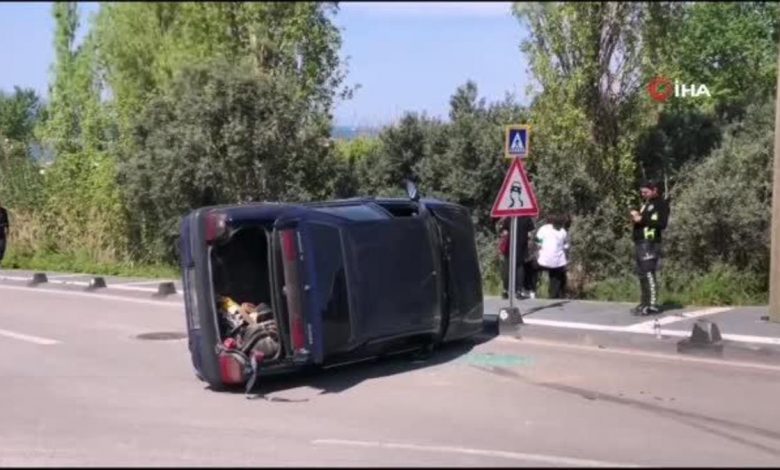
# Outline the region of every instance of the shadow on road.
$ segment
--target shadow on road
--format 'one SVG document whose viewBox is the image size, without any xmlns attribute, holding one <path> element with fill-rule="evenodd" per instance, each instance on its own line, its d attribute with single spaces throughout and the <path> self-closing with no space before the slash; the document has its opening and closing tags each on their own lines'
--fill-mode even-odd
<svg viewBox="0 0 780 470">
<path fill-rule="evenodd" d="M 523 313 L 523 317 L 539 311 L 546 309 L 557 307 L 561 307 L 571 302 L 571 300 L 565 300 L 551 303 L 546 305 L 542 305 L 537 307 L 532 308 L 524 312 Z"/>
<path fill-rule="evenodd" d="M 685 308 L 686 307 L 677 302 L 669 301 L 665 301 L 661 306 L 661 312 L 665 313 L 674 310 L 681 310 Z"/>
<path fill-rule="evenodd" d="M 293 403 L 310 401 L 310 398 L 299 399 L 272 397 L 267 395 L 300 387 L 310 387 L 320 391 L 317 395 L 336 394 L 352 388 L 368 380 L 405 373 L 453 362 L 471 352 L 473 348 L 490 340 L 498 335 L 497 323 L 485 320 L 482 333 L 477 336 L 442 345 L 431 354 L 406 353 L 382 358 L 375 358 L 360 362 L 326 369 L 318 368 L 310 368 L 286 375 L 273 376 L 264 378 L 261 376 L 250 398 L 256 400 Z M 244 394 L 243 389 L 227 389 L 226 393 Z"/>
</svg>

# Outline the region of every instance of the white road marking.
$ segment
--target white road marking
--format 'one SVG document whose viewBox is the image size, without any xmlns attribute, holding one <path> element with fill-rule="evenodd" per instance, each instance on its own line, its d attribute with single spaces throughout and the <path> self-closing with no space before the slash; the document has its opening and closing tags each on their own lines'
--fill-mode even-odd
<svg viewBox="0 0 780 470">
<path fill-rule="evenodd" d="M 656 353 L 618 348 L 602 348 L 552 341 L 532 339 L 521 339 L 504 336 L 495 337 L 495 341 L 510 343 L 566 349 L 612 354 L 617 354 L 638 357 L 643 357 L 667 361 L 688 362 L 753 369 L 775 372 L 780 372 L 780 366 L 775 366 L 764 364 L 740 361 L 730 361 L 660 353 Z"/>
<path fill-rule="evenodd" d="M 52 274 L 47 276 L 51 279 L 56 279 L 58 280 L 66 278 L 83 277 L 89 277 L 88 275 L 82 274 Z"/>
<path fill-rule="evenodd" d="M 573 322 L 553 320 L 530 318 L 524 318 L 522 323 L 533 325 L 558 327 L 559 328 L 581 329 L 586 330 L 608 331 L 625 332 L 627 327 L 621 326 L 616 326 L 593 324 L 578 322 Z"/>
<path fill-rule="evenodd" d="M 157 292 L 157 288 L 150 288 L 138 287 L 125 284 L 117 284 L 115 285 L 107 283 L 106 289 L 112 289 L 130 291 L 155 293 Z M 73 281 L 54 279 L 49 279 L 48 283 L 53 284 L 72 285 L 85 287 L 89 286 L 89 281 Z M 0 280 L 21 281 L 30 281 L 31 278 L 20 277 L 16 276 L 0 276 Z M 183 295 L 181 291 L 177 289 L 177 291 L 174 295 Z M 159 281 L 163 283 L 168 281 Z"/>
<path fill-rule="evenodd" d="M 678 322 L 715 314 L 722 313 L 728 311 L 733 310 L 733 307 L 713 307 L 689 312 L 684 312 L 678 315 L 670 315 L 659 319 L 658 323 L 663 326 Z M 649 320 L 644 322 L 635 324 L 626 328 L 626 331 L 636 332 L 653 331 L 655 320 Z"/>
<path fill-rule="evenodd" d="M 0 276 L 0 280 L 23 281 L 29 281 L 33 278 L 32 277 L 28 277 L 12 276 L 2 275 L 4 276 Z"/>
<path fill-rule="evenodd" d="M 29 293 L 32 292 L 46 294 L 81 297 L 92 299 L 97 299 L 135 303 L 150 305 L 174 307 L 178 309 L 183 308 L 183 302 L 179 301 L 173 302 L 141 299 L 94 293 L 58 290 L 44 289 L 32 289 L 28 287 L 0 285 L 0 289 L 24 291 Z"/>
<path fill-rule="evenodd" d="M 51 339 L 45 338 L 14 332 L 8 330 L 0 329 L 0 336 L 6 337 L 19 340 L 41 345 L 52 345 L 60 343 L 59 341 Z"/>
<path fill-rule="evenodd" d="M 773 345 L 780 345 L 780 338 L 757 336 L 750 335 L 728 334 L 721 334 L 722 339 L 736 342 L 757 343 Z"/>
<path fill-rule="evenodd" d="M 396 449 L 453 454 L 460 454 L 473 455 L 522 461 L 544 463 L 563 466 L 610 467 L 638 467 L 638 465 L 566 457 L 560 456 L 492 450 L 450 446 L 435 446 L 381 442 L 332 439 L 319 439 L 311 441 L 313 444 L 376 448 Z"/>
<path fill-rule="evenodd" d="M 542 301 L 536 306 L 541 307 L 548 307 L 551 305 L 562 302 L 567 303 L 571 300 L 551 299 L 534 299 L 537 301 Z M 606 301 L 584 299 L 576 299 L 576 303 L 593 304 L 602 304 Z M 499 296 L 482 296 L 487 301 L 503 301 L 508 307 L 508 299 L 504 299 Z M 619 307 L 625 305 L 632 306 L 637 304 L 634 302 L 609 301 L 609 303 Z M 520 305 L 525 300 L 516 300 L 517 304 Z"/>
<path fill-rule="evenodd" d="M 160 283 L 167 282 L 176 282 L 171 280 L 157 280 L 159 281 L 151 280 L 147 280 L 145 281 L 122 282 L 115 284 L 111 284 L 111 286 L 131 286 L 152 285 L 156 285 Z"/>
<path fill-rule="evenodd" d="M 529 318 L 522 319 L 525 324 L 543 326 L 572 329 L 598 331 L 654 335 L 654 320 L 626 326 L 618 326 L 554 320 Z M 682 316 L 669 316 L 658 319 L 660 325 L 670 324 L 695 318 L 724 312 L 733 309 L 732 307 L 715 307 L 687 313 Z M 774 345 L 780 345 L 780 338 L 751 335 L 721 333 L 722 339 L 735 342 Z M 690 331 L 668 330 L 661 328 L 661 336 L 690 337 Z"/>
</svg>

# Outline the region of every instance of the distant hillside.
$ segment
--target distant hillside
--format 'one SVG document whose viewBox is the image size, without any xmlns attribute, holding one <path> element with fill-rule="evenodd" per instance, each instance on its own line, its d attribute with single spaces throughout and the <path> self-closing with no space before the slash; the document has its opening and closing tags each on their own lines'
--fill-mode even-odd
<svg viewBox="0 0 780 470">
<path fill-rule="evenodd" d="M 367 136 L 371 137 L 376 136 L 380 133 L 381 128 L 367 127 L 339 126 L 334 126 L 332 133 L 332 138 L 336 140 L 351 140 L 359 137 L 363 137 Z"/>
</svg>

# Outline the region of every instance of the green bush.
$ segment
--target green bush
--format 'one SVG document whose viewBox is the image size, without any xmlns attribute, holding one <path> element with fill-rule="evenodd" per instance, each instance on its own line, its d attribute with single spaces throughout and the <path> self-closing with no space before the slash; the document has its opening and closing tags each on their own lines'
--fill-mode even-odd
<svg viewBox="0 0 780 470">
<path fill-rule="evenodd" d="M 308 109 L 309 103 L 299 98 L 297 91 L 282 77 L 259 76 L 250 69 L 218 61 L 183 70 L 174 82 L 171 92 L 158 99 L 150 101 L 135 132 L 136 150 L 122 163 L 120 176 L 135 230 L 136 259 L 173 261 L 181 217 L 194 208 L 217 204 L 234 204 L 255 201 L 303 201 L 329 197 L 331 190 L 329 182 L 335 180 L 336 161 L 329 147 L 328 122 Z"/>
<path fill-rule="evenodd" d="M 677 261 L 688 270 L 701 273 L 709 271 L 716 263 L 725 263 L 740 271 L 753 272 L 760 278 L 768 272 L 770 237 L 772 172 L 774 133 L 774 102 L 767 101 L 761 106 L 750 107 L 745 121 L 731 126 L 726 131 L 722 145 L 703 161 L 690 169 L 684 179 L 678 183 L 680 189 L 673 196 L 667 242 L 668 258 Z"/>
</svg>

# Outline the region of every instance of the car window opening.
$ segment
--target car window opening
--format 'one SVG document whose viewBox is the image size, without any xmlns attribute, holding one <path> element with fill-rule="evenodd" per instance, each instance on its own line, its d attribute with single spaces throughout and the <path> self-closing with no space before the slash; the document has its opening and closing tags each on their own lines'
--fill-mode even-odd
<svg viewBox="0 0 780 470">
<path fill-rule="evenodd" d="M 284 344 L 279 329 L 281 313 L 276 311 L 271 277 L 272 263 L 269 257 L 269 232 L 264 226 L 248 226 L 237 229 L 224 240 L 214 245 L 211 251 L 212 275 L 220 337 L 220 341 L 225 351 L 243 355 L 246 360 L 252 357 L 260 357 L 267 366 L 284 358 Z"/>
<path fill-rule="evenodd" d="M 377 202 L 377 204 L 386 210 L 390 213 L 395 217 L 416 217 L 419 213 L 417 204 L 409 203 L 401 203 L 395 202 L 391 203 L 387 202 Z"/>
</svg>

